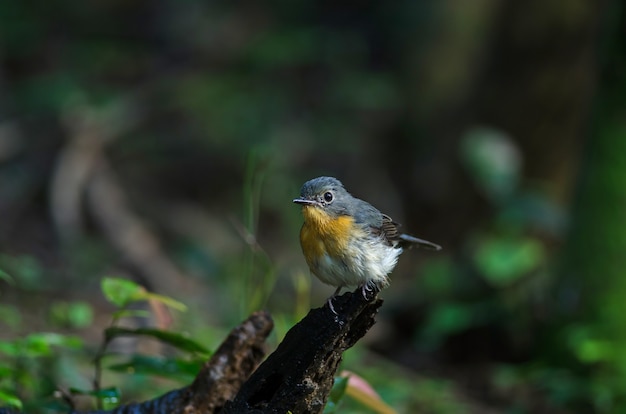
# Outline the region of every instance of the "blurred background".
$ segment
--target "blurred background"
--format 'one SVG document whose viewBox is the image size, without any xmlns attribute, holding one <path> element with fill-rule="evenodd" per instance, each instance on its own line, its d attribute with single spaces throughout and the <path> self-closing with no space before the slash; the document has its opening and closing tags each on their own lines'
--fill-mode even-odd
<svg viewBox="0 0 626 414">
<path fill-rule="evenodd" d="M 277 323 L 272 345 L 312 307 L 321 306 L 334 289 L 311 278 L 299 248 L 300 209 L 291 203 L 303 182 L 320 174 L 338 177 L 353 195 L 367 200 L 402 224 L 405 231 L 445 246 L 442 252 L 412 250 L 401 256 L 375 327 L 345 357 L 343 367 L 365 379 L 399 413 L 499 413 L 620 412 L 626 409 L 626 164 L 626 17 L 623 1 L 443 1 L 347 2 L 310 1 L 113 1 L 0 2 L 0 344 L 37 332 L 58 332 L 83 338 L 80 350 L 59 349 L 39 359 L 0 359 L 0 372 L 11 374 L 0 385 L 32 402 L 49 395 L 57 387 L 86 387 L 91 380 L 90 362 L 114 310 L 99 291 L 103 276 L 125 277 L 186 304 L 190 310 L 156 320 L 215 348 L 231 328 L 256 309 L 270 309 Z M 181 385 L 168 379 L 123 375 L 104 378 L 123 389 L 125 400 L 141 400 Z M 347 397 L 342 412 L 376 412 Z"/>
</svg>

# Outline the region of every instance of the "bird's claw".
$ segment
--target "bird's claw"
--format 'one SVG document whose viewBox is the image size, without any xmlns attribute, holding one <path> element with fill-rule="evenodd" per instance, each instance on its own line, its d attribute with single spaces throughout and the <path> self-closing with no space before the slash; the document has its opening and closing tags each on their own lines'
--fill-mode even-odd
<svg viewBox="0 0 626 414">
<path fill-rule="evenodd" d="M 362 295 L 365 300 L 369 301 L 373 300 L 376 296 L 377 290 L 375 285 L 370 284 L 370 282 L 367 282 L 361 286 L 361 291 Z"/>
<path fill-rule="evenodd" d="M 339 315 L 336 310 L 335 310 L 332 302 L 335 296 L 333 295 L 327 300 L 327 304 L 329 308 L 334 315 L 339 316 Z"/>
</svg>

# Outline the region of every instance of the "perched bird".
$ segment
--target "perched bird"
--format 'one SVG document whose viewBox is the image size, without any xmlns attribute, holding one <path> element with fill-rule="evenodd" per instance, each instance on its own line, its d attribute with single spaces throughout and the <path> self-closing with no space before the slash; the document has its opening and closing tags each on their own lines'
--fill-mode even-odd
<svg viewBox="0 0 626 414">
<path fill-rule="evenodd" d="M 399 232 L 397 223 L 368 203 L 352 196 L 336 178 L 323 176 L 308 181 L 302 186 L 300 196 L 292 201 L 301 205 L 304 221 L 300 234 L 301 247 L 307 263 L 312 273 L 323 282 L 338 288 L 328 300 L 329 308 L 336 314 L 331 300 L 346 286 L 361 286 L 363 297 L 368 298 L 368 293 L 386 287 L 389 283 L 388 275 L 396 265 L 399 256 L 405 247 L 418 246 L 440 251 L 440 245 Z"/>
</svg>

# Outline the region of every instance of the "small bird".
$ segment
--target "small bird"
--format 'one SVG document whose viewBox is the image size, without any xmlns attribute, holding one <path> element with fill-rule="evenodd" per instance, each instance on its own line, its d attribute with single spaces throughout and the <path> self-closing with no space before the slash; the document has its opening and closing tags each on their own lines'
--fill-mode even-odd
<svg viewBox="0 0 626 414">
<path fill-rule="evenodd" d="M 352 196 L 337 178 L 323 176 L 307 181 L 301 188 L 300 197 L 292 201 L 301 205 L 304 221 L 300 234 L 301 247 L 307 263 L 312 273 L 323 282 L 337 288 L 328 301 L 329 308 L 336 314 L 332 302 L 344 286 L 360 286 L 364 298 L 368 299 L 368 293 L 382 289 L 389 284 L 388 274 L 395 268 L 399 256 L 405 247 L 416 246 L 424 247 L 433 250 L 441 250 L 440 245 L 399 232 L 399 224 L 367 202 Z"/>
</svg>

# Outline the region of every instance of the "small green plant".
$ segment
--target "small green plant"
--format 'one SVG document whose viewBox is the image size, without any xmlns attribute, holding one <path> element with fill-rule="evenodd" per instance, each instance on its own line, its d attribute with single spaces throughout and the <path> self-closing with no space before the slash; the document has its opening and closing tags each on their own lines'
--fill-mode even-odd
<svg viewBox="0 0 626 414">
<path fill-rule="evenodd" d="M 67 410 L 67 404 L 73 406 L 75 396 L 86 396 L 94 398 L 98 409 L 113 409 L 122 402 L 118 386 L 103 386 L 103 371 L 159 377 L 187 382 L 194 377 L 210 353 L 204 346 L 180 333 L 152 327 L 140 322 L 141 327 L 129 327 L 128 321 L 151 317 L 152 313 L 146 309 L 146 305 L 155 309 L 164 306 L 181 311 L 187 310 L 185 305 L 169 297 L 152 293 L 132 281 L 116 278 L 104 278 L 101 283 L 101 289 L 108 302 L 115 306 L 111 321 L 103 333 L 103 340 L 97 350 L 93 359 L 94 374 L 91 388 L 70 388 L 62 391 L 56 382 L 59 374 L 54 372 L 54 362 L 58 361 L 62 350 L 85 351 L 82 340 L 74 336 L 48 332 L 32 333 L 17 339 L 0 341 L 0 397 L 0 405 L 37 412 L 41 408 Z M 50 308 L 51 323 L 70 328 L 82 327 L 92 322 L 92 311 L 88 304 L 81 302 L 54 302 Z M 111 343 L 119 337 L 149 338 L 179 351 L 167 357 L 147 355 L 139 353 L 121 354 L 111 350 Z M 20 313 L 15 307 L 0 304 L 0 322 L 12 329 L 19 327 Z M 0 278 L 10 281 L 10 277 L 5 273 L 1 273 Z M 49 397 L 53 395 L 62 398 L 66 403 Z"/>
<path fill-rule="evenodd" d="M 24 408 L 24 401 L 33 400 L 44 394 L 47 384 L 41 379 L 46 377 L 47 366 L 52 358 L 59 348 L 78 350 L 82 349 L 82 341 L 78 338 L 73 336 L 47 332 L 33 333 L 17 339 L 0 341 L 0 353 L 3 357 L 0 362 L 0 406 L 6 405 L 20 409 Z"/>
<path fill-rule="evenodd" d="M 245 180 L 243 189 L 244 209 L 243 226 L 240 230 L 241 236 L 249 248 L 244 257 L 243 280 L 239 285 L 244 299 L 241 303 L 241 318 L 265 305 L 273 289 L 277 279 L 277 272 L 271 259 L 258 242 L 257 235 L 262 190 L 264 180 L 267 174 L 271 158 L 258 150 L 251 150 L 247 158 Z"/>
<path fill-rule="evenodd" d="M 133 308 L 137 303 L 145 302 L 152 306 L 164 305 L 180 311 L 186 311 L 185 305 L 169 297 L 149 292 L 141 286 L 131 281 L 117 278 L 103 278 L 101 285 L 102 291 L 107 300 L 117 308 L 108 327 L 104 330 L 104 338 L 94 358 L 94 373 L 93 389 L 89 390 L 71 389 L 71 393 L 77 395 L 89 395 L 95 397 L 99 408 L 110 409 L 120 404 L 120 391 L 115 387 L 102 387 L 103 360 L 113 358 L 118 360 L 106 367 L 112 371 L 129 373 L 134 375 L 138 374 L 160 376 L 172 379 L 184 379 L 193 378 L 198 371 L 202 363 L 210 354 L 209 350 L 197 342 L 179 333 L 158 328 L 145 327 L 131 328 L 120 326 L 121 322 L 126 318 L 149 317 L 150 313 L 146 310 Z M 109 351 L 110 344 L 117 338 L 126 336 L 151 338 L 185 353 L 185 357 L 159 357 L 137 354 L 122 357 Z"/>
<path fill-rule="evenodd" d="M 60 349 L 80 350 L 83 346 L 81 340 L 74 336 L 48 332 L 32 333 L 16 339 L 8 339 L 0 340 L 0 406 L 7 406 L 19 409 L 25 408 L 25 401 L 35 399 L 46 392 L 48 384 L 41 378 L 46 378 L 47 374 L 50 369 L 52 356 Z M 18 329 L 21 323 L 21 315 L 17 307 L 9 305 L 0 305 L 0 325 L 6 326 L 5 332 L 12 332 Z M 0 268 L 0 280 L 12 285 L 15 284 L 13 277 Z"/>
</svg>

